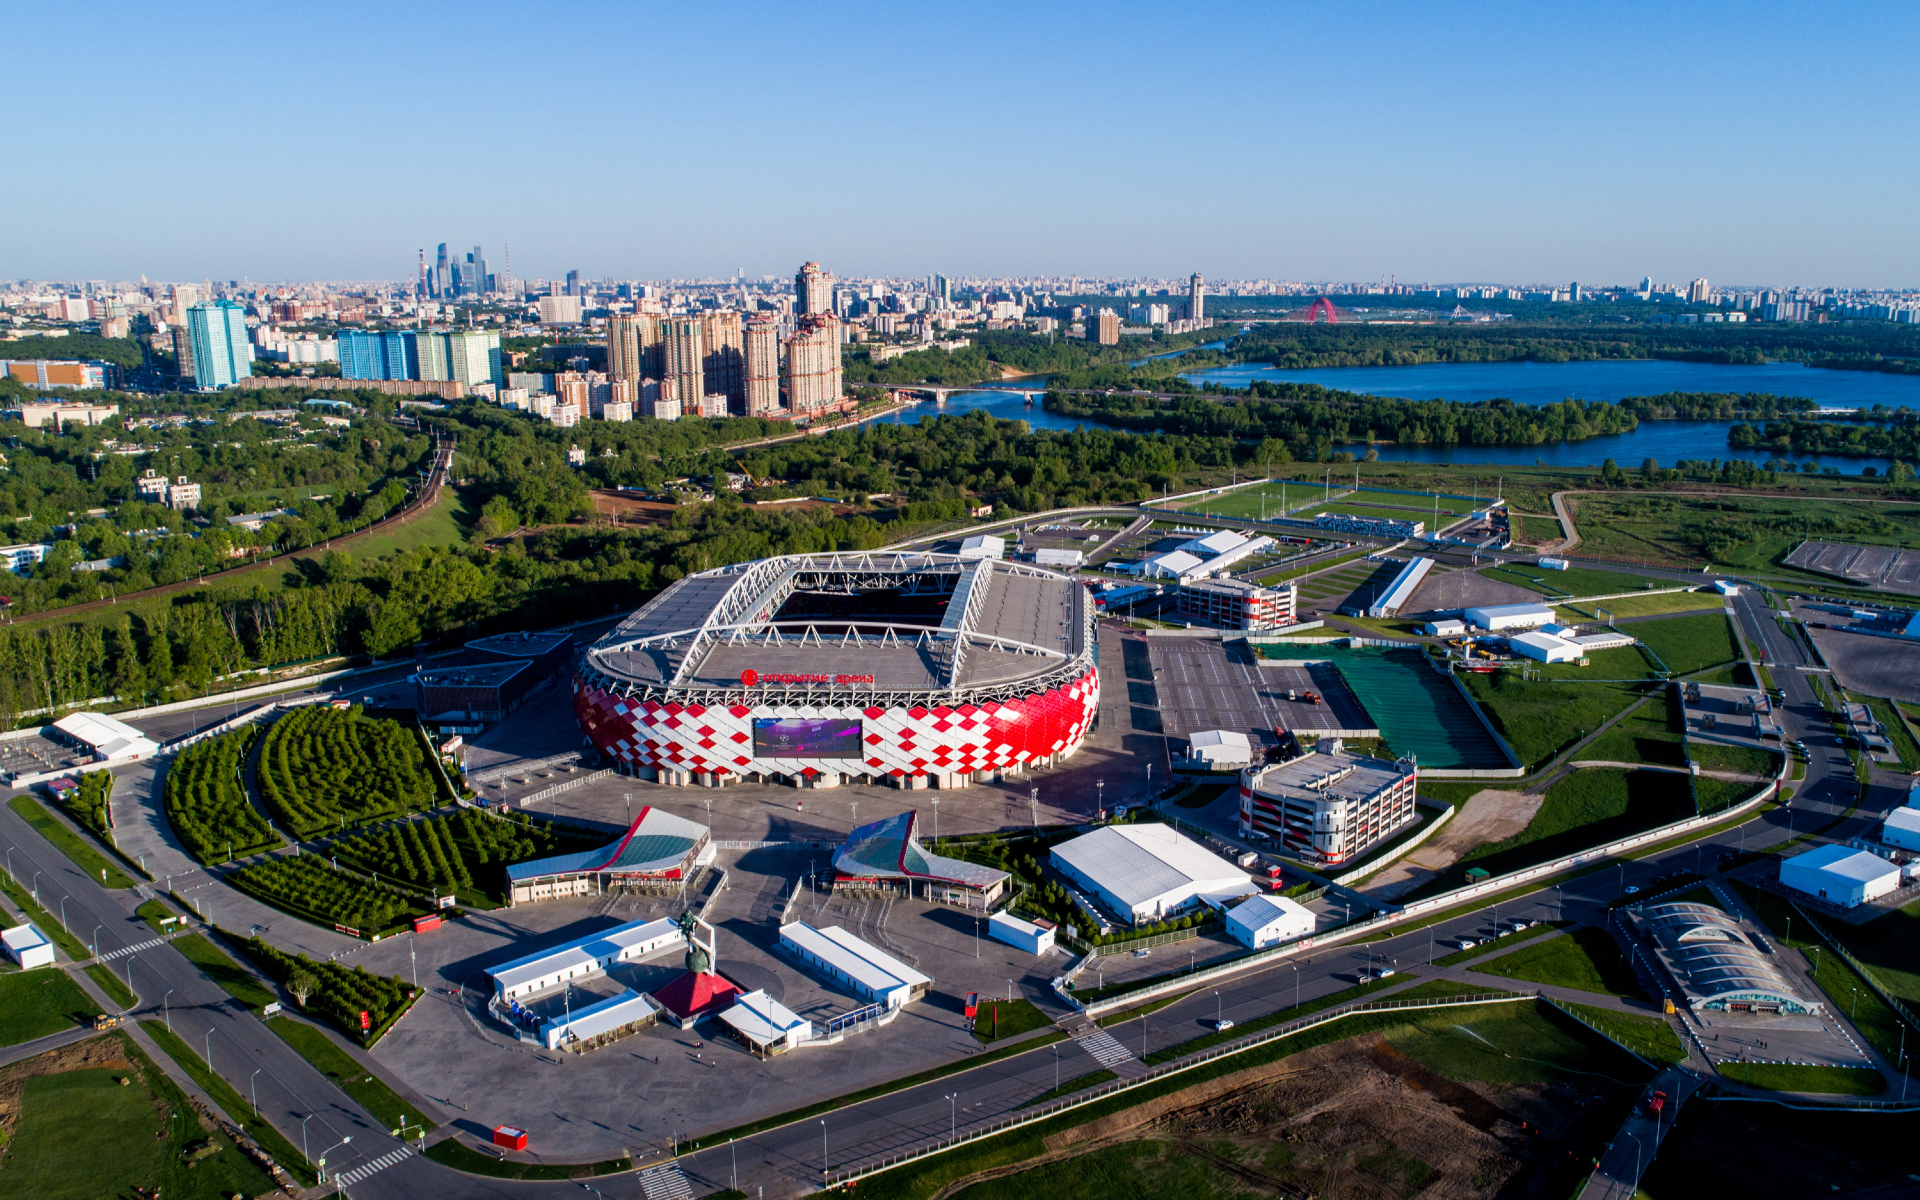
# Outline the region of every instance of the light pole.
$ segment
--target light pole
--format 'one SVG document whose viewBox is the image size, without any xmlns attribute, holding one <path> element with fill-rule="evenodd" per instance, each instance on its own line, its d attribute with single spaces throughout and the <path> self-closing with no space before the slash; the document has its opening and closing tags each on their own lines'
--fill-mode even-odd
<svg viewBox="0 0 1920 1200">
<path fill-rule="evenodd" d="M 933 801 L 935 820 L 935 842 L 939 842 L 939 799 L 935 798 Z"/>
<path fill-rule="evenodd" d="M 823 1163 L 822 1174 L 824 1183 L 828 1175 L 829 1166 L 828 1147 L 828 1135 L 826 1121 L 822 1118 L 819 1122 L 822 1132 L 823 1156 Z"/>
<path fill-rule="evenodd" d="M 1214 988 L 1214 993 L 1216 997 L 1216 1030 L 1223 1022 L 1223 1002 L 1220 991 Z"/>
<path fill-rule="evenodd" d="M 307 1117 L 302 1119 L 301 1125 L 302 1139 L 302 1157 L 310 1163 L 311 1161 L 307 1142 L 306 1123 L 312 1119 L 318 1113 L 309 1113 Z"/>
<path fill-rule="evenodd" d="M 210 1074 L 213 1073 L 213 1067 L 211 1062 L 210 1047 L 210 1041 L 214 1031 L 211 1027 L 207 1032 L 205 1040 L 205 1064 Z"/>
<path fill-rule="evenodd" d="M 251 1101 L 255 1117 L 259 1117 L 257 1098 L 257 1076 L 263 1068 L 255 1070 L 250 1078 L 250 1089 Z"/>
<path fill-rule="evenodd" d="M 32 878 L 30 890 L 35 904 L 39 906 L 39 900 L 37 890 L 37 879 L 42 872 L 36 871 Z"/>
<path fill-rule="evenodd" d="M 728 1142 L 732 1167 L 732 1189 L 737 1192 L 738 1191 L 737 1166 L 737 1150 L 734 1143 L 734 1138 L 730 1137 Z"/>
<path fill-rule="evenodd" d="M 1030 813 L 1032 826 L 1036 829 L 1038 825 L 1037 816 L 1037 803 L 1038 789 L 1036 785 L 1030 788 Z"/>
<path fill-rule="evenodd" d="M 63 929 L 69 928 L 67 919 L 65 915 L 64 907 L 67 897 L 63 895 L 60 901 L 60 921 Z"/>
<path fill-rule="evenodd" d="M 624 801 L 626 817 L 626 824 L 631 825 L 631 792 L 624 793 Z"/>
<path fill-rule="evenodd" d="M 1636 1159 L 1635 1180 L 1639 1180 L 1642 1152 L 1642 1148 L 1637 1136 L 1628 1130 L 1622 1130 L 1626 1135 L 1633 1139 L 1636 1149 Z"/>
<path fill-rule="evenodd" d="M 97 936 L 99 930 L 103 927 L 103 923 L 97 923 L 90 937 L 90 944 L 93 955 L 97 958 L 99 954 Z"/>
<path fill-rule="evenodd" d="M 347 1135 L 337 1144 L 328 1148 L 327 1152 L 322 1155 L 316 1164 L 318 1176 L 318 1182 L 325 1182 L 325 1175 L 326 1153 L 330 1153 L 333 1149 L 346 1145 L 352 1141 L 352 1135 Z"/>
<path fill-rule="evenodd" d="M 163 1012 L 168 1032 L 171 1033 L 170 1014 L 170 1006 L 169 1001 L 172 989 L 168 989 L 163 996 Z"/>
<path fill-rule="evenodd" d="M 1104 780 L 1096 780 L 1098 811 L 1104 814 Z"/>
<path fill-rule="evenodd" d="M 948 1099 L 950 1103 L 950 1135 L 949 1144 L 952 1145 L 957 1139 L 957 1093 L 947 1094 L 943 1097 Z M 1057 1046 L 1056 1048 L 1056 1061 L 1057 1059 Z"/>
</svg>

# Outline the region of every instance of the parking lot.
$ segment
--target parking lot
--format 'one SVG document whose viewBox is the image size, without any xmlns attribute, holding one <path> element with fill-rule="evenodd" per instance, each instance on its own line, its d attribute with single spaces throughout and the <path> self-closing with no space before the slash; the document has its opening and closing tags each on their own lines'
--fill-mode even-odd
<svg viewBox="0 0 1920 1200">
<path fill-rule="evenodd" d="M 1888 697 L 1909 702 L 1920 702 L 1920 642 L 1848 632 L 1847 627 L 1855 623 L 1838 614 L 1801 606 L 1794 609 L 1796 616 L 1810 623 L 1807 632 L 1841 685 L 1867 695 Z M 1825 624 L 1828 628 L 1812 628 L 1814 622 Z"/>
</svg>

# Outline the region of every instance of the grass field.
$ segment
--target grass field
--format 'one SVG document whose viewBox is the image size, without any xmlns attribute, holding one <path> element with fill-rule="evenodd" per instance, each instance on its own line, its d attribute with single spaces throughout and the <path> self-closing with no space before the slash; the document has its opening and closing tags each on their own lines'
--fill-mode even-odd
<svg viewBox="0 0 1920 1200">
<path fill-rule="evenodd" d="M 1533 680 L 1522 679 L 1517 671 L 1463 675 L 1462 680 L 1524 765 L 1538 768 L 1649 692 L 1648 661 L 1633 646 L 1592 652 L 1588 668 L 1566 663 L 1540 666 Z M 1624 680 L 1628 682 L 1586 682 Z"/>
<path fill-rule="evenodd" d="M 56 967 L 0 974 L 0 1045 L 15 1045 L 66 1030 L 102 1012 L 66 973 Z"/>
<path fill-rule="evenodd" d="M 1566 623 L 1583 624 L 1601 620 L 1602 611 L 1615 620 L 1636 617 L 1722 609 L 1726 599 L 1717 593 L 1681 592 L 1626 597 L 1556 606 L 1556 614 Z M 1634 627 L 1628 626 L 1625 632 L 1632 633 Z"/>
<path fill-rule="evenodd" d="M 1891 701 L 1885 699 L 1854 696 L 1852 698 L 1867 703 L 1877 719 L 1885 725 L 1889 739 L 1900 762 L 1900 769 L 1909 772 L 1920 771 L 1920 749 L 1911 730 Z"/>
<path fill-rule="evenodd" d="M 1152 1066 L 1167 1062 L 1318 1012 L 1363 999 L 1371 993 L 1395 986 L 1404 981 L 1396 977 L 1368 981 L 1329 995 L 1306 1000 L 1301 1004 L 1238 1023 L 1234 1029 L 1223 1032 L 1211 1032 L 1149 1053 L 1143 1061 Z M 1393 1000 L 1412 1000 L 1448 997 L 1502 989 L 1473 987 L 1447 980 L 1431 980 L 1393 995 Z"/>
<path fill-rule="evenodd" d="M 276 1000 L 276 995 L 199 933 L 193 933 L 174 939 L 170 944 L 191 961 L 214 982 L 244 1004 L 257 1009 Z"/>
<path fill-rule="evenodd" d="M 1536 545 L 1560 539 L 1563 534 L 1557 518 L 1547 516 L 1521 515 L 1510 515 L 1510 527 L 1516 541 Z"/>
<path fill-rule="evenodd" d="M 95 848 L 48 812 L 30 795 L 23 793 L 10 799 L 8 805 L 39 833 L 92 878 L 104 881 L 104 886 L 115 889 L 130 888 L 134 882 Z"/>
<path fill-rule="evenodd" d="M 980 1002 L 979 1014 L 974 1023 L 973 1036 L 982 1043 L 988 1043 L 1050 1026 L 1053 1021 L 1029 1001 L 1022 999 L 1011 1001 L 993 1000 L 983 997 Z"/>
<path fill-rule="evenodd" d="M 1020 1106 L 1024 1108 L 1042 1104 L 1052 1100 L 1078 1092 L 1118 1078 L 1117 1074 L 1111 1070 L 1101 1069 L 1066 1081 L 1053 1089 Z"/>
<path fill-rule="evenodd" d="M 130 1086 L 119 1086 L 128 1073 L 103 1067 L 35 1076 L 24 1083 L 17 1130 L 9 1148 L 10 1174 L 30 1169 L 30 1177 L 13 1184 L 11 1194 L 26 1200 L 86 1200 L 135 1195 L 138 1187 L 173 1200 L 225 1200 L 234 1195 L 264 1195 L 276 1190 L 273 1181 L 222 1133 L 204 1134 L 196 1122 L 168 1119 L 174 1114 L 190 1113 L 184 1095 L 125 1038 L 128 1055 L 139 1065 Z"/>
<path fill-rule="evenodd" d="M 1580 751 L 1579 758 L 1587 760 L 1637 762 L 1675 766 L 1686 766 L 1686 750 L 1682 730 L 1683 714 L 1671 687 L 1665 687 Z"/>
<path fill-rule="evenodd" d="M 1506 565 L 1482 568 L 1480 573 L 1483 577 L 1521 587 L 1548 597 L 1601 595 L 1639 590 L 1644 588 L 1675 586 L 1671 581 L 1660 581 L 1637 575 L 1594 568 L 1572 567 L 1566 570 L 1545 569 L 1530 563 L 1515 563 Z"/>
<path fill-rule="evenodd" d="M 480 514 L 452 488 L 445 488 L 437 504 L 429 511 L 402 525 L 383 529 L 364 538 L 348 543 L 345 548 L 358 560 L 364 562 L 395 553 L 464 543 Z"/>
<path fill-rule="evenodd" d="M 111 1000 L 123 1009 L 131 1008 L 138 1003 L 138 997 L 126 984 L 121 977 L 114 974 L 107 965 L 97 963 L 86 966 L 84 970 L 88 977 L 109 996 Z"/>
<path fill-rule="evenodd" d="M 1687 775 L 1667 772 L 1595 768 L 1576 771 L 1549 788 L 1542 805 L 1526 828 L 1512 837 L 1476 848 L 1459 861 L 1459 868 L 1481 867 L 1496 875 L 1549 860 L 1694 815 Z M 1435 880 L 1442 887 L 1455 886 L 1452 880 Z"/>
<path fill-rule="evenodd" d="M 237 1123 L 265 1149 L 289 1173 L 302 1180 L 312 1180 L 315 1176 L 298 1149 L 265 1119 L 253 1115 L 251 1106 L 225 1077 L 212 1073 L 198 1051 L 166 1028 L 165 1022 L 160 1020 L 141 1021 L 142 1030 Z"/>
<path fill-rule="evenodd" d="M 1611 937 L 1602 928 L 1586 926 L 1534 946 L 1529 946 L 1478 967 L 1470 968 L 1473 972 L 1615 996 L 1638 998 L 1644 996 L 1634 974 Z"/>
<path fill-rule="evenodd" d="M 1618 1081 L 1637 1081 L 1649 1077 L 1648 1068 L 1551 1007 L 1531 1002 L 1497 1004 L 1458 1012 L 1438 1011 L 1384 1036 L 1409 1057 L 1445 1077 L 1461 1081 L 1506 1084 L 1578 1079 L 1599 1075 Z"/>
<path fill-rule="evenodd" d="M 1702 770 L 1734 771 L 1771 776 L 1778 768 L 1780 755 L 1774 752 L 1751 747 L 1694 741 L 1688 747 L 1692 761 L 1698 763 Z"/>
<path fill-rule="evenodd" d="M 1360 512 L 1368 509 L 1368 515 L 1384 515 L 1394 518 L 1433 521 L 1434 497 L 1364 488 L 1354 491 L 1350 475 L 1345 485 L 1338 478 L 1332 481 L 1333 498 L 1327 501 L 1324 481 L 1275 481 L 1221 495 L 1204 496 L 1178 505 L 1180 509 L 1225 517 L 1280 516 L 1283 507 L 1295 510 L 1291 516 L 1308 519 L 1320 512 Z M 1439 497 L 1439 510 L 1443 522 L 1476 511 L 1468 498 Z"/>
<path fill-rule="evenodd" d="M 429 1131 L 435 1127 L 415 1108 L 333 1042 L 318 1028 L 284 1016 L 276 1016 L 265 1022 L 272 1030 L 390 1130 L 404 1127 Z"/>
<path fill-rule="evenodd" d="M 1737 660 L 1739 655 L 1730 623 L 1722 611 L 1634 623 L 1626 628 L 1628 632 L 1656 654 L 1670 672 L 1681 675 L 1690 674 Z"/>
<path fill-rule="evenodd" d="M 163 926 L 161 922 L 163 918 L 176 916 L 175 911 L 164 901 L 155 899 L 143 902 L 136 910 L 136 914 L 146 921 L 156 934 L 165 934 L 178 926 Z"/>
<path fill-rule="evenodd" d="M 1876 1069 L 1792 1064 L 1741 1062 L 1721 1064 L 1721 1073 L 1729 1079 L 1752 1087 L 1776 1091 L 1847 1095 L 1875 1095 L 1885 1091 L 1885 1080 Z"/>
<path fill-rule="evenodd" d="M 1719 497 L 1588 495 L 1578 500 L 1577 522 L 1583 537 L 1582 551 L 1597 555 L 1692 565 L 1711 561 L 1736 569 L 1809 580 L 1830 578 L 1780 565 L 1781 559 L 1803 540 L 1814 538 L 1878 545 L 1913 545 L 1920 541 L 1920 507 L 1895 504 L 1850 504 L 1841 500 L 1755 496 Z"/>
<path fill-rule="evenodd" d="M 1661 1017 L 1621 1012 L 1613 1009 L 1577 1004 L 1567 1004 L 1573 1010 L 1632 1051 L 1656 1065 L 1669 1065 L 1685 1061 L 1688 1056 L 1686 1049 L 1668 1021 Z"/>
</svg>

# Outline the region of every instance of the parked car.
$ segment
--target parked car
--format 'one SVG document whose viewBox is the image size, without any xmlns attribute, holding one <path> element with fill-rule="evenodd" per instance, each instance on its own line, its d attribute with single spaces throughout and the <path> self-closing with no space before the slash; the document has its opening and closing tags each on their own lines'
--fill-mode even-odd
<svg viewBox="0 0 1920 1200">
<path fill-rule="evenodd" d="M 1224 1032 L 1234 1028 L 1235 1022 L 1231 1019 L 1220 1019 L 1215 1022 L 1214 1027 L 1217 1032 Z"/>
<path fill-rule="evenodd" d="M 1475 948 L 1479 943 L 1475 938 L 1460 938 L 1456 946 L 1461 950 L 1467 950 Z"/>
<path fill-rule="evenodd" d="M 1137 958 L 1143 958 L 1150 956 L 1150 950 L 1145 948 L 1133 950 L 1133 956 Z"/>
<path fill-rule="evenodd" d="M 1382 980 L 1395 975 L 1397 973 L 1395 969 L 1389 966 L 1374 966 L 1363 969 L 1359 977 L 1364 981 Z"/>
</svg>

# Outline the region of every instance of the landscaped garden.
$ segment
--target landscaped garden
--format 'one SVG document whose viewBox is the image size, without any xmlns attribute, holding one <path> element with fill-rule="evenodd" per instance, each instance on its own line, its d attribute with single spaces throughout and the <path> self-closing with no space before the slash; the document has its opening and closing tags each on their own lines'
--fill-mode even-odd
<svg viewBox="0 0 1920 1200">
<path fill-rule="evenodd" d="M 424 899 L 334 868 L 327 859 L 314 853 L 286 857 L 274 857 L 226 875 L 226 881 L 246 893 L 295 915 L 324 924 L 343 926 L 360 935 L 372 935 L 433 910 L 431 904 Z"/>
<path fill-rule="evenodd" d="M 252 727 L 197 743 L 177 753 L 165 776 L 165 807 L 174 829 L 187 851 L 203 863 L 226 861 L 230 856 L 243 857 L 285 844 L 249 802 L 242 774 L 251 748 L 261 731 Z"/>
<path fill-rule="evenodd" d="M 435 806 L 439 797 L 418 729 L 398 721 L 366 717 L 358 705 L 345 709 L 317 706 L 297 709 L 280 718 L 267 733 L 258 769 L 260 793 L 279 819 L 301 837 L 345 829 L 347 825 Z"/>
<path fill-rule="evenodd" d="M 315 960 L 282 951 L 255 937 L 242 942 L 222 931 L 222 936 L 238 945 L 259 967 L 288 991 L 303 1012 L 329 1020 L 348 1037 L 365 1045 L 371 1044 L 412 1002 L 415 990 L 400 978 L 374 975 L 357 966 L 351 968 L 331 960 Z M 364 1029 L 360 1014 L 368 1016 Z"/>
</svg>

